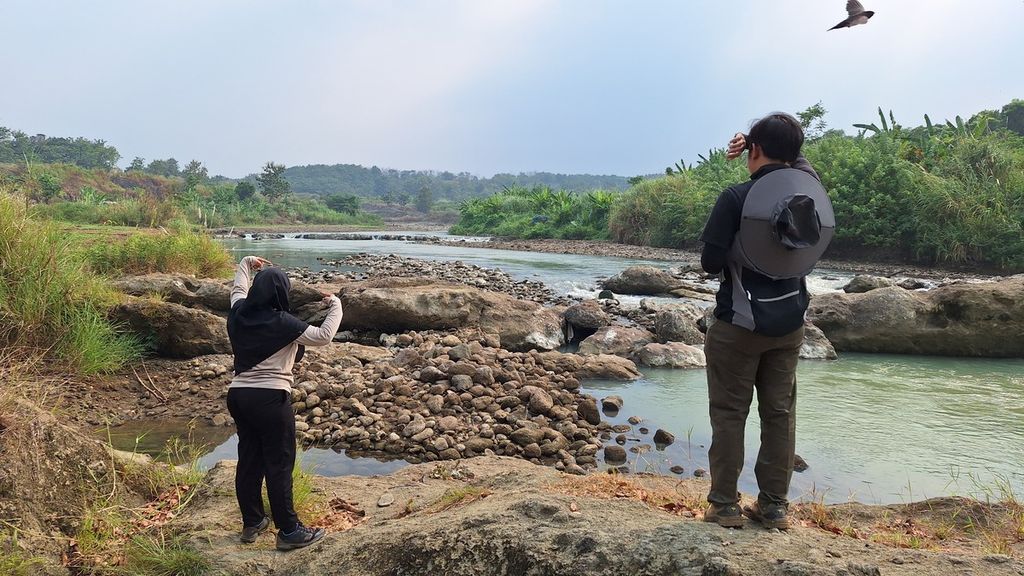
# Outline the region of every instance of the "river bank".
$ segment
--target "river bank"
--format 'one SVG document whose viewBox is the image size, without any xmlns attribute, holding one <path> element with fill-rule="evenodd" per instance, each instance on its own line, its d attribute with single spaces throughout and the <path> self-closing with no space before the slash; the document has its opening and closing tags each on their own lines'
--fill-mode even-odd
<svg viewBox="0 0 1024 576">
<path fill-rule="evenodd" d="M 500 250 L 596 256 L 646 260 L 657 260 L 676 263 L 699 262 L 700 252 L 688 250 L 621 244 L 609 241 L 545 239 L 524 240 L 491 238 L 478 244 L 460 240 L 432 239 L 428 242 L 451 246 L 475 245 L 479 247 Z M 982 273 L 966 268 L 915 265 L 893 262 L 876 262 L 853 259 L 825 259 L 818 264 L 817 269 L 876 275 L 887 277 L 900 276 L 939 280 L 999 277 L 998 273 Z"/>
<path fill-rule="evenodd" d="M 243 237 L 247 235 L 259 238 L 280 237 L 291 234 L 339 235 L 354 234 L 360 237 L 347 238 L 341 235 L 338 239 L 366 240 L 383 235 L 402 233 L 412 242 L 464 248 L 471 247 L 508 251 L 605 257 L 678 263 L 699 262 L 699 251 L 624 244 L 601 240 L 524 239 L 482 238 L 447 238 L 447 225 L 428 222 L 415 223 L 387 222 L 384 227 L 335 226 L 327 225 L 295 225 L 249 226 L 213 230 L 214 235 L 220 237 Z M 940 281 L 996 278 L 1005 275 L 996 270 L 980 270 L 972 266 L 919 265 L 878 259 L 870 260 L 855 258 L 826 258 L 819 263 L 818 269 L 890 277 L 909 277 Z M 428 235 L 423 237 L 407 233 L 422 233 Z M 319 240 L 323 236 L 310 236 Z"/>
<path fill-rule="evenodd" d="M 306 523 L 327 528 L 327 538 L 310 548 L 287 553 L 275 551 L 273 530 L 246 546 L 238 541 L 239 520 L 234 491 L 234 461 L 220 462 L 201 477 L 184 468 L 179 472 L 140 456 L 116 452 L 47 413 L 24 407 L 19 422 L 4 421 L 0 436 L 0 505 L 21 531 L 13 549 L 0 547 L 0 567 L 15 566 L 13 574 L 67 576 L 88 573 L 149 573 L 154 565 L 188 567 L 188 574 L 332 576 L 387 576 L 398 574 L 550 575 L 731 576 L 944 576 L 951 573 L 1002 576 L 1024 575 L 1020 532 L 1024 509 L 1018 502 L 987 503 L 960 498 L 945 498 L 893 506 L 798 504 L 791 509 L 796 523 L 788 532 L 769 531 L 751 523 L 736 531 L 702 522 L 707 480 L 599 473 L 578 477 L 516 458 L 489 456 L 415 465 L 385 475 L 332 477 L 299 475 L 297 504 Z"/>
</svg>

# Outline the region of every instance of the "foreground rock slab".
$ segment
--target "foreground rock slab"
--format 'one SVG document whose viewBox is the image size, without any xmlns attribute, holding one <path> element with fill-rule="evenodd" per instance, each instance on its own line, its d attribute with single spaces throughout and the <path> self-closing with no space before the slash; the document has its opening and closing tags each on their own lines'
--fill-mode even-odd
<svg viewBox="0 0 1024 576">
<path fill-rule="evenodd" d="M 783 535 L 752 526 L 735 532 L 694 519 L 687 503 L 698 503 L 707 486 L 705 481 L 669 479 L 676 502 L 666 507 L 645 503 L 635 484 L 606 475 L 577 479 L 512 458 L 482 457 L 455 463 L 414 465 L 388 476 L 316 478 L 319 494 L 334 504 L 336 528 L 319 544 L 283 555 L 273 550 L 274 533 L 266 533 L 252 546 L 237 542 L 238 515 L 233 493 L 234 462 L 221 462 L 212 470 L 194 503 L 172 523 L 224 574 L 359 575 L 467 574 L 490 576 L 519 574 L 599 576 L 625 574 L 648 576 L 728 574 L 746 576 L 789 574 L 856 575 L 872 574 L 937 576 L 956 572 L 1015 576 L 1022 563 L 1013 559 L 998 564 L 979 557 L 958 557 L 956 566 L 946 554 L 922 551 L 905 551 L 832 534 L 816 528 L 798 527 Z M 383 508 L 377 505 L 386 494 L 394 497 L 394 504 Z"/>
</svg>

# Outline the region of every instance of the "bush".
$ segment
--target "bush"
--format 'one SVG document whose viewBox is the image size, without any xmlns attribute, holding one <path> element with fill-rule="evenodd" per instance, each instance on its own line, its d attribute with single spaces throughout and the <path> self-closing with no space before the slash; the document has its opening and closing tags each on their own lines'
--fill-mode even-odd
<svg viewBox="0 0 1024 576">
<path fill-rule="evenodd" d="M 222 276 L 231 269 L 232 259 L 225 249 L 208 235 L 187 230 L 178 230 L 171 232 L 134 234 L 122 241 L 98 243 L 87 249 L 86 256 L 91 268 L 97 272 L 109 275 L 141 274 L 157 272 L 190 274 L 201 277 L 215 277 Z"/>
<path fill-rule="evenodd" d="M 979 127 L 952 125 L 904 130 L 899 125 L 882 122 L 882 127 L 866 126 L 873 135 L 852 137 L 834 131 L 806 145 L 804 152 L 821 177 L 834 205 L 838 229 L 829 254 L 856 257 L 883 257 L 921 263 L 979 264 L 1014 270 L 1024 270 L 1024 139 L 1007 132 L 986 132 Z M 749 177 L 744 162 L 726 162 L 722 151 L 716 151 L 696 165 L 662 178 L 639 182 L 617 199 L 607 225 L 612 239 L 623 243 L 676 247 L 695 247 L 708 215 L 719 193 L 730 185 L 744 181 Z"/>
<path fill-rule="evenodd" d="M 460 207 L 459 221 L 451 228 L 451 233 L 467 235 L 488 235 L 529 239 L 540 238 L 597 239 L 607 238 L 608 216 L 617 193 L 595 191 L 588 194 L 582 194 L 566 191 L 555 191 L 545 187 L 528 188 L 512 187 L 492 196 L 466 201 Z"/>
<path fill-rule="evenodd" d="M 39 218 L 57 220 L 71 223 L 139 227 L 157 227 L 164 226 L 181 217 L 181 211 L 171 202 L 161 202 L 148 196 L 140 200 L 129 199 L 116 202 L 95 203 L 83 202 L 59 202 L 51 204 L 38 204 L 32 207 L 32 213 Z"/>
<path fill-rule="evenodd" d="M 115 295 L 104 282 L 90 271 L 66 234 L 51 224 L 30 218 L 22 198 L 0 190 L 0 341 L 9 350 L 20 350 L 27 355 L 44 354 L 65 361 L 85 373 L 110 372 L 141 355 L 141 344 L 134 338 L 120 332 L 104 318 L 102 313 L 115 301 Z"/>
</svg>

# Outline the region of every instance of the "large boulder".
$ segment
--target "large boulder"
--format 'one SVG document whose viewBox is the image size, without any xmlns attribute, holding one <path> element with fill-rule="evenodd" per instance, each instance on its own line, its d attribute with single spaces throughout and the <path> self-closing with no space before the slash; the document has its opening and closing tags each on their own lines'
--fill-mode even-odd
<svg viewBox="0 0 1024 576">
<path fill-rule="evenodd" d="M 706 366 L 706 358 L 703 350 L 680 342 L 671 342 L 666 344 L 654 343 L 648 344 L 639 351 L 639 360 L 642 365 L 653 367 L 692 368 L 702 368 Z"/>
<path fill-rule="evenodd" d="M 881 288 L 858 294 L 832 293 L 813 297 L 807 317 L 828 337 L 838 351 L 870 352 L 985 357 L 1024 357 L 1024 276 L 1016 276 L 1005 280 L 995 282 L 950 284 L 927 292 L 911 292 L 899 287 Z"/>
<path fill-rule="evenodd" d="M 603 288 L 618 294 L 641 295 L 656 295 L 667 294 L 674 289 L 680 287 L 682 282 L 665 270 L 649 266 L 632 266 L 605 280 L 601 284 Z"/>
<path fill-rule="evenodd" d="M 659 309 L 655 317 L 655 327 L 659 341 L 664 343 L 669 342 L 681 342 L 687 344 L 704 344 L 704 335 L 699 329 L 699 322 L 705 312 L 693 304 L 682 304 Z"/>
<path fill-rule="evenodd" d="M 165 301 L 183 305 L 192 308 L 199 308 L 216 312 L 227 313 L 230 308 L 229 304 L 231 287 L 231 282 L 211 279 L 199 279 L 181 275 L 156 273 L 146 275 L 125 277 L 111 282 L 114 288 L 126 294 L 133 296 L 159 295 Z"/>
<path fill-rule="evenodd" d="M 633 361 L 619 356 L 605 354 L 589 355 L 583 355 L 550 351 L 532 354 L 538 365 L 549 371 L 557 373 L 574 373 L 576 378 L 588 378 L 614 380 L 634 380 L 640 377 L 640 373 Z"/>
<path fill-rule="evenodd" d="M 232 281 L 226 280 L 197 278 L 175 274 L 153 273 L 144 275 L 125 277 L 111 282 L 115 289 L 132 296 L 158 296 L 164 301 L 225 315 L 229 312 Z M 319 290 L 301 282 L 292 280 L 289 296 L 289 304 L 294 314 L 304 320 L 321 309 L 320 301 L 323 297 Z"/>
<path fill-rule="evenodd" d="M 837 352 L 832 344 L 821 330 L 812 324 L 806 322 L 805 327 L 805 337 L 799 353 L 799 358 L 807 360 L 834 360 L 838 358 Z"/>
<path fill-rule="evenodd" d="M 835 348 L 822 331 L 814 325 L 809 322 L 805 322 L 805 337 L 799 353 L 800 359 L 813 360 L 833 360 L 838 358 Z M 699 321 L 704 325 L 705 331 L 718 320 L 715 318 L 712 307 L 705 311 L 703 316 Z"/>
<path fill-rule="evenodd" d="M 636 380 L 642 376 L 633 361 L 618 356 L 602 354 L 600 355 L 584 356 L 582 364 L 575 372 L 575 377 L 583 379 L 626 380 Z"/>
<path fill-rule="evenodd" d="M 569 306 L 564 313 L 564 317 L 567 323 L 582 330 L 595 331 L 600 328 L 610 324 L 610 317 L 601 307 L 597 300 L 589 299 Z"/>
<path fill-rule="evenodd" d="M 608 326 L 598 330 L 592 335 L 581 342 L 578 350 L 580 354 L 609 354 L 629 358 L 634 358 L 642 347 L 656 340 L 655 335 L 644 329 L 619 326 Z"/>
<path fill-rule="evenodd" d="M 197 308 L 191 308 L 175 303 L 151 299 L 134 298 L 113 307 L 109 315 L 114 322 L 121 323 L 144 341 L 152 344 L 156 353 L 161 356 L 171 358 L 190 358 L 212 354 L 230 354 L 231 350 L 224 318 Z"/>
<path fill-rule="evenodd" d="M 888 278 L 861 274 L 856 276 L 843 287 L 844 292 L 849 293 L 863 293 L 880 288 L 890 287 L 895 285 L 894 281 Z"/>
<path fill-rule="evenodd" d="M 503 348 L 513 351 L 524 351 L 532 349 L 549 350 L 559 347 L 563 342 L 560 314 L 533 302 L 518 300 L 503 294 L 457 284 L 438 283 L 427 280 L 390 278 L 385 280 L 353 284 L 342 289 L 341 298 L 345 312 L 342 323 L 343 328 L 363 328 L 395 333 L 410 330 L 442 330 L 467 327 L 480 328 L 483 332 L 498 334 Z"/>
</svg>

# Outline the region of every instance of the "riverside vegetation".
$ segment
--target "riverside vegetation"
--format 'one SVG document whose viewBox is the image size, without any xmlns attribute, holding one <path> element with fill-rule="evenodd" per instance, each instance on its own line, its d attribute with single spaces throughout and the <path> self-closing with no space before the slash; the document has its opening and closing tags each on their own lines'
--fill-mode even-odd
<svg viewBox="0 0 1024 576">
<path fill-rule="evenodd" d="M 925 125 L 909 128 L 898 123 L 893 114 L 880 111 L 877 123 L 855 125 L 861 132 L 854 137 L 837 130 L 825 130 L 823 108 L 818 104 L 799 115 L 809 138 L 803 152 L 819 172 L 832 200 L 840 227 L 830 249 L 832 257 L 894 258 L 910 263 L 972 264 L 1010 270 L 1024 270 L 1024 100 L 1015 100 L 998 111 L 984 111 L 970 118 L 939 124 L 925 116 Z M 749 178 L 743 162 L 727 162 L 723 150 L 712 150 L 695 165 L 678 163 L 659 178 L 635 179 L 632 187 L 622 194 L 603 191 L 586 193 L 512 187 L 490 197 L 466 201 L 452 232 L 526 238 L 586 238 L 662 247 L 695 247 L 709 211 L 721 189 Z"/>
<path fill-rule="evenodd" d="M 4 142 L 5 129 L 0 126 L 0 184 L 21 190 L 34 203 L 33 210 L 40 217 L 81 224 L 151 227 L 187 224 L 213 228 L 249 224 L 318 224 L 372 226 L 381 224 L 380 218 L 361 210 L 359 197 L 350 195 L 314 196 L 293 194 L 289 183 L 283 176 L 284 166 L 268 162 L 260 175 L 236 182 L 220 177 L 210 177 L 201 162 L 193 161 L 180 171 L 176 160 L 150 162 L 150 166 L 134 165 L 125 171 L 117 170 L 112 163 L 99 164 L 80 157 L 48 153 L 47 141 L 68 139 L 42 139 L 35 146 L 16 137 Z M 111 154 L 105 145 L 93 142 L 92 147 L 99 147 Z M 23 153 L 15 161 L 11 148 Z M 88 140 L 80 146 L 89 147 Z"/>
</svg>

